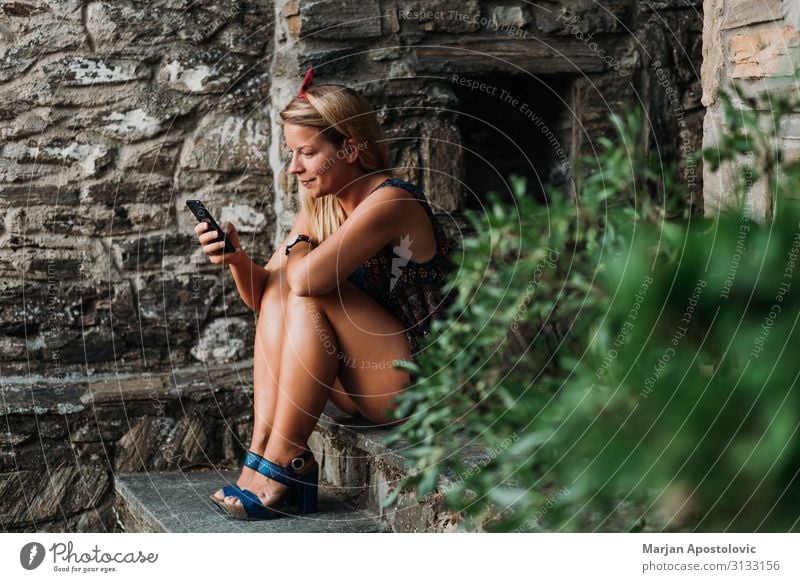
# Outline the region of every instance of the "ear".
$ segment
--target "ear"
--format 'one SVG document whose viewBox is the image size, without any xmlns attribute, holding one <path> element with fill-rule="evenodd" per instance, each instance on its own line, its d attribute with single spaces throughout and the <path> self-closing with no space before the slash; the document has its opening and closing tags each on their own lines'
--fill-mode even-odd
<svg viewBox="0 0 800 582">
<path fill-rule="evenodd" d="M 360 151 L 358 145 L 359 145 L 354 138 L 347 138 L 344 145 L 344 150 L 345 154 L 344 158 L 347 163 L 355 163 L 358 159 Z"/>
</svg>

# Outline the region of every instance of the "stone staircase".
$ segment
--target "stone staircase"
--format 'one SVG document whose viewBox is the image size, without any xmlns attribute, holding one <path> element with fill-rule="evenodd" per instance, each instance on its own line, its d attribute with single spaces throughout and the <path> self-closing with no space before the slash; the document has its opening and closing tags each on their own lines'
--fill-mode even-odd
<svg viewBox="0 0 800 582">
<path fill-rule="evenodd" d="M 190 472 L 148 473 L 131 474 L 118 476 L 115 487 L 117 496 L 115 510 L 126 532 L 214 533 L 243 532 L 273 533 L 278 532 L 311 532 L 315 533 L 346 532 L 363 533 L 383 531 L 383 527 L 376 518 L 366 512 L 357 510 L 342 501 L 328 490 L 320 491 L 319 511 L 313 514 L 261 521 L 247 521 L 225 517 L 207 497 L 222 484 L 234 483 L 237 477 L 237 471 L 194 471 Z"/>
<path fill-rule="evenodd" d="M 207 497 L 220 486 L 236 482 L 238 472 L 209 470 L 133 473 L 118 475 L 115 482 L 116 499 L 114 508 L 118 522 L 125 532 L 400 532 L 447 531 L 455 528 L 457 519 L 442 508 L 441 494 L 429 495 L 424 502 L 417 502 L 413 491 L 404 491 L 392 507 L 384 508 L 383 503 L 396 483 L 407 471 L 405 462 L 398 452 L 403 447 L 402 443 L 390 448 L 382 443 L 389 431 L 352 420 L 334 407 L 329 405 L 309 443 L 320 465 L 321 490 L 318 513 L 306 516 L 296 516 L 267 521 L 245 521 L 224 517 Z"/>
<path fill-rule="evenodd" d="M 0 414 L 7 429 L 0 436 L 0 528 L 4 531 L 94 532 L 263 531 L 384 531 L 388 532 L 451 531 L 458 520 L 442 508 L 442 495 L 435 493 L 418 502 L 413 491 L 403 491 L 392 508 L 383 507 L 385 499 L 408 469 L 401 455 L 404 442 L 388 447 L 383 443 L 390 431 L 353 420 L 329 405 L 309 443 L 321 468 L 321 510 L 314 515 L 261 522 L 235 520 L 222 516 L 207 496 L 222 485 L 235 482 L 252 426 L 251 362 L 234 365 L 173 370 L 168 373 L 76 376 L 70 379 L 0 377 Z"/>
</svg>

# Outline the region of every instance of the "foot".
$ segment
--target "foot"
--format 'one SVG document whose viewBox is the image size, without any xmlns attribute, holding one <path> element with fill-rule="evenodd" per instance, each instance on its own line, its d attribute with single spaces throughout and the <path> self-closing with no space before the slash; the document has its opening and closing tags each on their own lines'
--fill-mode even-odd
<svg viewBox="0 0 800 582">
<path fill-rule="evenodd" d="M 250 489 L 251 483 L 254 477 L 258 475 L 258 473 L 248 467 L 243 467 L 240 475 L 236 483 L 237 486 L 242 489 Z M 230 503 L 235 497 L 231 496 L 225 497 L 222 489 L 215 492 L 214 497 L 221 502 L 225 502 Z"/>
<path fill-rule="evenodd" d="M 276 503 L 284 493 L 288 487 L 255 471 L 249 470 L 252 476 L 247 486 L 236 483 L 243 489 L 247 489 L 255 494 L 264 506 L 268 507 Z M 234 506 L 241 506 L 241 500 L 234 496 L 229 496 L 224 499 L 226 504 Z"/>
</svg>

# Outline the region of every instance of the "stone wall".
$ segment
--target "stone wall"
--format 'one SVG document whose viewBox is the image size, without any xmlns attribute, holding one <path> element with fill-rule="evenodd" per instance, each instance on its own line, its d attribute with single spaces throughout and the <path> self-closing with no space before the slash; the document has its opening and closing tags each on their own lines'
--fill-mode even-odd
<svg viewBox="0 0 800 582">
<path fill-rule="evenodd" d="M 800 70 L 800 4 L 794 0 L 707 0 L 704 30 L 704 57 L 702 73 L 703 87 L 703 103 L 707 108 L 704 130 L 704 145 L 711 148 L 726 131 L 719 94 L 721 90 L 730 90 L 732 84 L 737 84 L 749 98 L 765 93 L 799 96 L 797 75 Z M 731 195 L 739 162 L 724 165 L 716 172 L 706 171 L 704 196 L 711 212 L 732 202 Z M 781 145 L 787 161 L 800 158 L 800 110 L 786 118 L 781 128 Z M 772 212 L 772 203 L 764 181 L 749 185 L 748 200 L 753 215 L 760 219 L 768 219 Z M 735 97 L 734 106 L 742 106 Z"/>
<path fill-rule="evenodd" d="M 607 0 L 603 10 L 589 0 L 526 2 L 469 0 L 465 2 L 268 0 L 192 3 L 184 0 L 91 2 L 32 0 L 0 3 L 0 370 L 7 376 L 43 375 L 53 378 L 244 361 L 251 357 L 254 317 L 239 299 L 232 281 L 203 257 L 191 230 L 195 219 L 184 209 L 185 198 L 204 198 L 222 219 L 231 219 L 242 233 L 243 245 L 256 260 L 265 262 L 294 219 L 296 183 L 285 172 L 278 111 L 295 94 L 304 69 L 313 62 L 320 82 L 343 82 L 357 87 L 373 102 L 388 133 L 397 175 L 422 184 L 450 232 L 458 230 L 460 209 L 479 206 L 486 189 L 514 171 L 569 186 L 569 169 L 576 156 L 594 151 L 597 136 L 612 134 L 606 115 L 640 103 L 651 115 L 651 144 L 667 157 L 677 158 L 683 145 L 699 143 L 703 110 L 698 101 L 699 2 Z"/>
<path fill-rule="evenodd" d="M 3 387 L 3 430 L 0 434 L 0 531 L 84 531 L 103 532 L 120 531 L 122 519 L 115 514 L 114 475 L 134 472 L 185 471 L 198 468 L 231 469 L 237 467 L 248 447 L 252 433 L 252 392 L 247 365 L 188 372 L 178 371 L 162 374 L 119 375 L 112 378 L 96 378 L 64 385 L 55 381 L 6 382 Z"/>
<path fill-rule="evenodd" d="M 250 433 L 250 373 L 255 317 L 240 300 L 230 277 L 208 262 L 197 245 L 185 198 L 203 198 L 220 218 L 235 222 L 244 246 L 257 261 L 265 262 L 294 220 L 296 183 L 286 172 L 278 111 L 295 95 L 304 71 L 313 62 L 319 82 L 345 83 L 362 91 L 375 106 L 388 137 L 396 175 L 420 183 L 452 235 L 465 226 L 461 211 L 482 206 L 488 187 L 502 188 L 508 172 L 528 175 L 533 196 L 540 194 L 540 180 L 573 189 L 571 169 L 578 156 L 594 153 L 598 137 L 614 135 L 607 116 L 641 106 L 648 115 L 644 138 L 665 160 L 679 161 L 700 142 L 704 110 L 699 101 L 700 1 L 688 0 L 436 1 L 396 0 L 242 0 L 233 2 L 31 0 L 0 3 L 0 387 L 6 432 L 0 433 L 0 524 L 4 530 L 113 530 L 112 483 L 115 472 L 186 468 L 240 459 Z M 695 168 L 682 165 L 683 178 L 698 187 Z M 205 374 L 205 366 L 229 366 L 234 372 Z"/>
</svg>

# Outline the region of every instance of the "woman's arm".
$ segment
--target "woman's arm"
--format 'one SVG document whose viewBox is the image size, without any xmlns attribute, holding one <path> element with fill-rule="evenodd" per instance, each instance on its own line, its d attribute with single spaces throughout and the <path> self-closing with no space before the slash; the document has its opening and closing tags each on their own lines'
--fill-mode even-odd
<svg viewBox="0 0 800 582">
<path fill-rule="evenodd" d="M 231 273 L 241 298 L 252 310 L 259 311 L 260 301 L 270 276 L 281 269 L 287 263 L 284 253 L 285 246 L 296 234 L 308 232 L 307 223 L 302 208 L 297 214 L 294 224 L 281 245 L 278 246 L 265 267 L 261 267 L 246 255 L 239 261 L 231 266 Z"/>
<path fill-rule="evenodd" d="M 287 280 L 293 293 L 300 296 L 321 295 L 333 290 L 364 262 L 397 237 L 408 232 L 409 201 L 416 203 L 416 199 L 403 189 L 392 187 L 385 187 L 376 191 L 360 203 L 339 229 L 316 247 L 309 249 L 309 245 L 301 245 L 304 249 L 295 258 L 293 248 L 287 268 Z"/>
<path fill-rule="evenodd" d="M 260 300 L 270 275 L 270 271 L 254 262 L 250 257 L 245 254 L 237 263 L 231 265 L 231 274 L 236 284 L 240 296 L 246 305 L 250 308 L 257 311 L 259 308 Z"/>
</svg>

